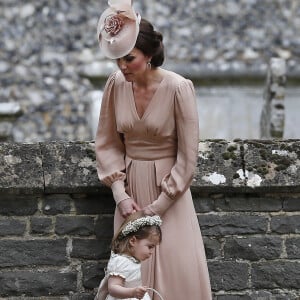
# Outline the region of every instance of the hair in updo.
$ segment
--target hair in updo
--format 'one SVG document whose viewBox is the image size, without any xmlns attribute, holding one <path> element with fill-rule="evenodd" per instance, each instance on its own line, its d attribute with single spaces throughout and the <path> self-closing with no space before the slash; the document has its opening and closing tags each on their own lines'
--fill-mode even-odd
<svg viewBox="0 0 300 300">
<path fill-rule="evenodd" d="M 140 22 L 139 28 L 139 32 L 135 46 L 135 48 L 139 49 L 141 51 L 146 55 L 152 57 L 151 61 L 151 65 L 154 67 L 158 67 L 162 65 L 164 61 L 164 54 L 163 37 L 161 33 L 156 31 L 155 31 L 153 26 L 150 22 L 145 19 L 142 18 Z"/>
</svg>

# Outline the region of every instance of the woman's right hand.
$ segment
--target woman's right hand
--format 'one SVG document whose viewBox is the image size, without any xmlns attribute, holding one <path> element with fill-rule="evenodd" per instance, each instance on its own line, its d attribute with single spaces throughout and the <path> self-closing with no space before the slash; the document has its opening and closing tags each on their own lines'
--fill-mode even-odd
<svg viewBox="0 0 300 300">
<path fill-rule="evenodd" d="M 127 198 L 127 199 L 121 201 L 118 205 L 118 207 L 119 211 L 123 218 L 125 218 L 135 212 L 141 210 L 140 208 L 135 201 L 131 198 Z"/>
</svg>

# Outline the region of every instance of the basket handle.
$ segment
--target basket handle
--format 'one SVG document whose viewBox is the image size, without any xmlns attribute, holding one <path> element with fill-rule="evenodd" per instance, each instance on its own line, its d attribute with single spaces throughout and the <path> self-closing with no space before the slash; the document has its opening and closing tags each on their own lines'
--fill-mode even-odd
<svg viewBox="0 0 300 300">
<path fill-rule="evenodd" d="M 147 290 L 150 290 L 157 294 L 160 298 L 162 300 L 164 300 L 161 294 L 156 290 L 152 288 L 147 288 Z"/>
</svg>

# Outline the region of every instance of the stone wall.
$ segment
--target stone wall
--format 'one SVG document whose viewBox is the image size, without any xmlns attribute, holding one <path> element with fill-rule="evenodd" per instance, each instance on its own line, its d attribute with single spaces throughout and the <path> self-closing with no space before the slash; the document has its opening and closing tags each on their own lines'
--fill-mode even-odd
<svg viewBox="0 0 300 300">
<path fill-rule="evenodd" d="M 32 144 L 0 143 L 0 298 L 17 300 L 42 299 L 47 300 L 92 299 L 109 255 L 109 245 L 112 234 L 113 211 L 114 207 L 111 192 L 99 183 L 95 169 L 94 142 L 45 142 Z M 200 141 L 198 163 L 192 187 L 194 202 L 204 239 L 213 291 L 215 300 L 295 300 L 300 298 L 300 227 L 300 140 L 272 141 L 238 140 L 231 142 L 220 140 Z"/>
</svg>

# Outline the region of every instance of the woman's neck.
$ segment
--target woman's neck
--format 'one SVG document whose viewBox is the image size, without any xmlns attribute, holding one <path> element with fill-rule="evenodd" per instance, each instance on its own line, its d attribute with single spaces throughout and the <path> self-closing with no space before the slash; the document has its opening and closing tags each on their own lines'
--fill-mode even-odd
<svg viewBox="0 0 300 300">
<path fill-rule="evenodd" d="M 142 88 L 146 88 L 153 85 L 161 82 L 163 78 L 163 70 L 160 68 L 156 68 L 154 69 L 148 70 L 140 77 L 136 78 L 133 82 L 133 84 L 137 87 Z"/>
</svg>

